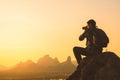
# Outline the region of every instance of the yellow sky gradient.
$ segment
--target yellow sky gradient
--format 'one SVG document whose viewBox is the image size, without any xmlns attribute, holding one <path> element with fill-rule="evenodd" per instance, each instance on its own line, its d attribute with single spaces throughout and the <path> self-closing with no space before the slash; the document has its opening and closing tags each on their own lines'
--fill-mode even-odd
<svg viewBox="0 0 120 80">
<path fill-rule="evenodd" d="M 74 60 L 75 60 L 72 50 L 73 46 L 85 46 L 85 41 L 81 42 L 80 43 L 78 39 L 79 35 L 84 31 L 80 27 L 85 26 L 87 21 L 92 18 L 93 19 L 97 22 L 97 26 L 105 31 L 108 35 L 110 39 L 110 42 L 107 50 L 115 52 L 116 54 L 120 56 L 120 49 L 119 51 L 120 43 L 120 36 L 119 38 L 120 30 L 120 4 L 120 0 L 0 0 L 0 64 L 3 65 L 8 66 L 12 66 L 21 61 L 25 61 L 29 59 L 33 60 L 35 63 L 41 57 L 47 54 L 48 54 L 53 57 L 58 57 L 59 60 L 62 61 L 66 60 L 67 56 L 71 56 L 73 61 Z"/>
</svg>

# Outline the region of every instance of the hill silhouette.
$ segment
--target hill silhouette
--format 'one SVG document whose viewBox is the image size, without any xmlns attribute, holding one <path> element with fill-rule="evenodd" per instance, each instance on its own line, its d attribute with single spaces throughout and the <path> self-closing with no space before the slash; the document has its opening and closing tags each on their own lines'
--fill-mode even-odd
<svg viewBox="0 0 120 80">
<path fill-rule="evenodd" d="M 76 66 L 72 63 L 71 58 L 69 55 L 67 59 L 65 60 L 67 61 L 62 62 L 58 62 L 60 61 L 56 58 L 53 58 L 48 55 L 46 55 L 41 58 L 39 58 L 39 59 L 35 64 L 32 60 L 28 60 L 25 62 L 21 62 L 17 64 L 12 68 L 8 70 L 2 71 L 0 73 L 0 80 L 43 80 L 58 79 L 60 78 L 65 79 L 70 74 L 74 71 L 75 71 Z"/>
<path fill-rule="evenodd" d="M 80 64 L 79 64 L 77 68 L 73 74 L 70 74 L 72 75 L 68 77 L 67 80 L 120 80 L 120 58 L 116 55 L 114 54 L 116 53 L 110 52 L 105 52 L 101 54 L 95 56 L 89 57 L 84 58 Z"/>
<path fill-rule="evenodd" d="M 45 55 L 45 56 L 39 59 L 37 63 L 39 66 L 55 66 L 61 63 L 59 61 L 57 58 L 55 58 L 54 59 L 48 55 Z M 43 65 L 46 64 L 48 65 Z"/>
<path fill-rule="evenodd" d="M 37 63 L 35 63 L 31 60 L 27 60 L 26 62 L 22 62 L 18 63 L 15 67 L 5 72 L 9 72 L 13 73 L 11 72 L 16 73 L 27 73 L 25 74 L 30 73 L 28 74 L 32 73 L 30 74 L 39 73 L 70 73 L 74 71 L 76 66 L 72 63 L 71 58 L 72 57 L 68 56 L 67 60 L 63 62 L 60 63 L 58 59 L 57 58 L 53 58 L 48 55 L 46 55 L 44 56 L 37 61 Z"/>
</svg>

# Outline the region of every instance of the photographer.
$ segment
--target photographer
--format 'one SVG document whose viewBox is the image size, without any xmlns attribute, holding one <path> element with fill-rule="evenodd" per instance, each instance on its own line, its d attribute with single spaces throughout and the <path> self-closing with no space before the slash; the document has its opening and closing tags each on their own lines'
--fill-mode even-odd
<svg viewBox="0 0 120 80">
<path fill-rule="evenodd" d="M 85 39 L 86 37 L 86 48 L 80 47 L 74 47 L 73 50 L 74 54 L 78 64 L 80 63 L 82 59 L 81 55 L 88 56 L 86 57 L 91 56 L 102 53 L 102 48 L 104 47 L 99 44 L 101 44 L 100 41 L 101 43 L 100 39 L 102 40 L 103 39 L 98 37 L 100 36 L 97 35 L 101 34 L 97 31 L 99 30 L 96 26 L 96 22 L 92 19 L 87 22 L 87 26 L 86 26 L 82 28 L 84 31 L 84 32 L 81 36 L 80 34 L 79 40 L 81 41 Z"/>
</svg>

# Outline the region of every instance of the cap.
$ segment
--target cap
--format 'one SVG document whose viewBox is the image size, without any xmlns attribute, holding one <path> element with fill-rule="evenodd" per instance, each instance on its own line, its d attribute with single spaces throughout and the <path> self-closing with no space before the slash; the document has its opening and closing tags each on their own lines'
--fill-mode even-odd
<svg viewBox="0 0 120 80">
<path fill-rule="evenodd" d="M 96 25 L 96 22 L 92 19 L 91 19 L 86 23 L 89 24 Z"/>
</svg>

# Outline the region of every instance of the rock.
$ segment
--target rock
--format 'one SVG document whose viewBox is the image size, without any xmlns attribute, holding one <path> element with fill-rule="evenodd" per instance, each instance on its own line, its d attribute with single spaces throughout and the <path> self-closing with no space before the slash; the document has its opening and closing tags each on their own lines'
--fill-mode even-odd
<svg viewBox="0 0 120 80">
<path fill-rule="evenodd" d="M 110 52 L 104 52 L 104 53 L 90 57 L 88 57 L 84 58 L 81 62 L 77 67 L 76 71 L 67 78 L 67 80 L 120 80 L 120 58 L 116 55 L 114 54 L 116 53 Z"/>
</svg>

